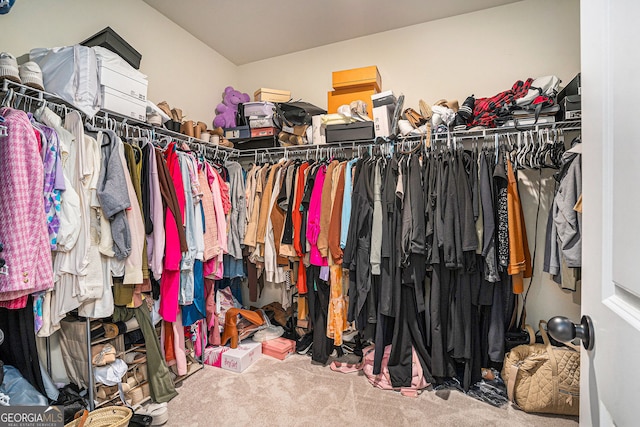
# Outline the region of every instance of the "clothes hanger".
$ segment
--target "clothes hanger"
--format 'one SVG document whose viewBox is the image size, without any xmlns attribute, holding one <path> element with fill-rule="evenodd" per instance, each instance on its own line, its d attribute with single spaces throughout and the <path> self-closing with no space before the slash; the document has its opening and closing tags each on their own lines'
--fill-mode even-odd
<svg viewBox="0 0 640 427">
<path fill-rule="evenodd" d="M 13 88 L 10 88 L 6 93 L 2 101 L 1 106 L 4 107 L 10 107 L 15 93 Z"/>
</svg>

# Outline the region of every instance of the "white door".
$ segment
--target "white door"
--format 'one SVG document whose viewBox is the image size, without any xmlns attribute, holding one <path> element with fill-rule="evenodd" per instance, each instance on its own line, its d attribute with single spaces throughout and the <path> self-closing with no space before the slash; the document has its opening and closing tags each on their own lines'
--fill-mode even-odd
<svg viewBox="0 0 640 427">
<path fill-rule="evenodd" d="M 640 0 L 581 0 L 582 115 L 583 165 L 583 255 L 582 312 L 592 317 L 595 328 L 595 347 L 591 352 L 582 351 L 580 424 L 588 426 L 595 425 L 640 426 Z"/>
</svg>

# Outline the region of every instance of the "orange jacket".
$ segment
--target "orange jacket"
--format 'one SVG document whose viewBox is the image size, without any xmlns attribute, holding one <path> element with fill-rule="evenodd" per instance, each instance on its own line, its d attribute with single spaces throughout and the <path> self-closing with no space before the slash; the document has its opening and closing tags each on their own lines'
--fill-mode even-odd
<svg viewBox="0 0 640 427">
<path fill-rule="evenodd" d="M 509 238 L 509 257 L 508 274 L 512 276 L 513 293 L 520 294 L 523 292 L 523 278 L 530 278 L 532 274 L 531 256 L 530 255 L 523 212 L 518 190 L 517 182 L 511 162 L 507 158 L 507 176 L 508 180 L 507 195 L 508 220 Z"/>
</svg>

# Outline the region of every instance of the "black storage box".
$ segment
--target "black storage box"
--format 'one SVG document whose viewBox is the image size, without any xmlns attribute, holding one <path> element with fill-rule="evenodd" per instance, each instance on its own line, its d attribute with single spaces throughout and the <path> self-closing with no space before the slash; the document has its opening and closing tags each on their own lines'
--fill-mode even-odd
<svg viewBox="0 0 640 427">
<path fill-rule="evenodd" d="M 103 47 L 117 54 L 121 57 L 133 67 L 139 70 L 142 55 L 137 51 L 112 29 L 107 27 L 79 44 L 90 47 L 97 46 Z"/>
<path fill-rule="evenodd" d="M 373 121 L 368 121 L 364 122 L 355 122 L 347 124 L 326 125 L 326 143 L 334 142 L 368 140 L 374 139 L 374 125 Z"/>
<path fill-rule="evenodd" d="M 392 91 L 386 91 L 381 93 L 375 94 L 371 96 L 373 108 L 379 107 L 385 105 L 395 105 L 397 103 L 397 99 Z"/>
<path fill-rule="evenodd" d="M 581 95 L 566 95 L 561 102 L 561 111 L 564 111 L 564 120 L 572 120 L 581 118 Z"/>
<path fill-rule="evenodd" d="M 277 140 L 277 136 L 273 136 L 252 138 L 238 141 L 234 141 L 234 148 L 240 150 L 251 150 L 258 149 L 279 147 L 280 146 Z"/>
<path fill-rule="evenodd" d="M 250 127 L 245 125 L 246 126 L 238 126 L 230 128 L 224 128 L 224 136 L 228 139 L 247 139 L 251 137 L 251 132 Z"/>
<path fill-rule="evenodd" d="M 557 102 L 560 107 L 560 111 L 556 115 L 556 120 L 560 121 L 577 119 L 581 118 L 580 110 L 581 108 L 581 74 L 579 73 L 558 93 Z"/>
</svg>

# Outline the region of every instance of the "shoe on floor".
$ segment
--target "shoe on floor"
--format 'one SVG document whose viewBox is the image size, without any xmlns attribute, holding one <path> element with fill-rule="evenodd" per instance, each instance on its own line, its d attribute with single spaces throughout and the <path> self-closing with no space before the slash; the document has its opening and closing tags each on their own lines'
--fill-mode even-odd
<svg viewBox="0 0 640 427">
<path fill-rule="evenodd" d="M 296 343 L 296 352 L 303 355 L 308 353 L 312 346 L 313 342 L 313 335 L 314 334 L 310 333 L 300 338 Z"/>
<path fill-rule="evenodd" d="M 151 426 L 157 426 L 165 424 L 168 420 L 168 410 L 167 403 L 153 403 L 146 406 L 140 406 L 134 409 L 135 414 L 144 415 L 152 417 Z"/>
</svg>

